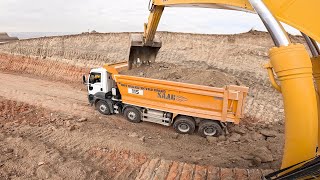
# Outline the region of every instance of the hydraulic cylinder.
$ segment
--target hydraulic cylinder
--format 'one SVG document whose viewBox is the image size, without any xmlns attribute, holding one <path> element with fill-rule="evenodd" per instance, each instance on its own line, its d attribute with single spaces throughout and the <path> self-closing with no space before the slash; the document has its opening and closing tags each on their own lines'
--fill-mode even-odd
<svg viewBox="0 0 320 180">
<path fill-rule="evenodd" d="M 320 92 L 320 58 L 319 56 L 311 59 L 313 72 L 313 77 L 315 82 L 316 88 L 317 101 L 318 109 L 318 156 L 319 154 L 320 137 L 320 130 L 319 132 L 320 126 L 320 119 L 319 115 L 320 109 L 320 102 L 319 98 Z"/>
<path fill-rule="evenodd" d="M 288 46 L 273 47 L 270 51 L 270 62 L 281 84 L 281 91 L 283 96 L 285 113 L 285 144 L 282 165 L 282 169 L 287 167 L 312 158 L 316 156 L 316 150 L 318 142 L 318 116 L 316 94 L 313 81 L 312 70 L 312 65 L 308 53 L 302 44 L 291 44 Z"/>
</svg>

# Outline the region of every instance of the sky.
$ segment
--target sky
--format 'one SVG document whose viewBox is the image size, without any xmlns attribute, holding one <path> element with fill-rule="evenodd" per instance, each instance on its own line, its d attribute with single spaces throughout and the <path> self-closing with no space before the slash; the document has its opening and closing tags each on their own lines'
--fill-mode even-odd
<svg viewBox="0 0 320 180">
<path fill-rule="evenodd" d="M 138 32 L 143 31 L 143 23 L 147 21 L 149 13 L 148 8 L 148 4 L 149 0 L 118 0 L 114 1 L 108 0 L 0 0 L 0 32 L 85 32 L 95 30 L 98 32 Z M 231 34 L 245 32 L 251 29 L 260 30 L 266 30 L 258 16 L 250 13 L 201 8 L 177 8 L 169 7 L 165 9 L 160 22 L 158 30 L 163 31 L 194 33 L 217 34 Z M 287 28 L 290 33 L 294 34 L 298 33 L 294 28 Z"/>
</svg>

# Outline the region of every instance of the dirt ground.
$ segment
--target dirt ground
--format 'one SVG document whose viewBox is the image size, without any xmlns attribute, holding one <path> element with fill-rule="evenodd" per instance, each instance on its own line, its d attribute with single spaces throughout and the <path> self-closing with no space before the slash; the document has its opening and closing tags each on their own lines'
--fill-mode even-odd
<svg viewBox="0 0 320 180">
<path fill-rule="evenodd" d="M 258 177 L 249 172 L 257 172 L 261 174 L 280 167 L 284 142 L 283 112 L 280 95 L 270 87 L 267 81 L 256 74 L 251 74 L 249 70 L 240 71 L 236 68 L 223 68 L 216 64 L 192 61 L 171 62 L 159 61 L 149 67 L 141 67 L 132 71 L 123 73 L 134 75 L 219 87 L 231 84 L 250 86 L 244 117 L 239 126 L 229 125 L 227 134 L 218 138 L 202 138 L 196 134 L 190 135 L 181 135 L 174 132 L 173 128 L 145 122 L 134 124 L 127 121 L 119 115 L 103 116 L 88 105 L 86 88 L 81 84 L 83 74 L 88 74 L 90 65 L 82 67 L 83 61 L 68 59 L 51 59 L 43 56 L 39 57 L 21 55 L 0 52 L 0 148 L 0 179 L 152 179 L 158 177 L 170 177 L 175 174 L 173 179 L 183 179 L 191 174 L 192 178 L 186 179 L 210 179 L 212 168 L 218 168 L 218 177 L 228 177 L 233 172 L 232 179 L 245 179 L 238 176 L 240 171 L 251 177 Z M 238 41 L 239 37 L 231 36 L 227 39 L 230 44 Z M 265 60 L 265 54 L 257 54 L 261 49 L 251 52 Z M 25 43 L 30 41 L 21 41 Z"/>
</svg>

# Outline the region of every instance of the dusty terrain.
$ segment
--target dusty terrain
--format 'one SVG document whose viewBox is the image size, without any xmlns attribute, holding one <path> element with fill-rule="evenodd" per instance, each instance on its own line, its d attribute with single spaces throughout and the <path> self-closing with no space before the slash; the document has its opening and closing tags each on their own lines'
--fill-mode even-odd
<svg viewBox="0 0 320 180">
<path fill-rule="evenodd" d="M 80 83 L 82 74 L 88 73 L 90 67 L 100 66 L 105 63 L 116 62 L 126 59 L 129 33 L 94 34 L 34 39 L 0 45 L 0 126 L 0 179 L 153 179 L 186 179 L 205 179 L 214 176 L 223 179 L 243 179 L 248 176 L 254 180 L 261 174 L 280 167 L 284 140 L 282 100 L 280 94 L 270 87 L 262 64 L 267 62 L 267 50 L 273 45 L 267 33 L 252 32 L 244 34 L 227 36 L 168 33 L 160 33 L 164 45 L 159 54 L 157 61 L 151 68 L 143 68 L 131 73 L 141 76 L 218 86 L 229 84 L 238 84 L 250 87 L 249 95 L 244 117 L 240 126 L 230 126 L 228 134 L 219 138 L 205 138 L 195 135 L 177 135 L 172 128 L 149 123 L 131 124 L 120 116 L 102 116 L 87 104 L 86 88 Z M 292 37 L 294 41 L 300 41 L 299 37 Z"/>
</svg>

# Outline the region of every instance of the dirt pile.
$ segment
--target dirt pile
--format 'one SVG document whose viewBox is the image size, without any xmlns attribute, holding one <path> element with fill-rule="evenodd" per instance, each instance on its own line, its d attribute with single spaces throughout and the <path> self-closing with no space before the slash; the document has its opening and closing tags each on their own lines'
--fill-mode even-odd
<svg viewBox="0 0 320 180">
<path fill-rule="evenodd" d="M 154 63 L 150 65 L 143 65 L 139 67 L 130 70 L 122 71 L 121 74 L 157 79 L 173 81 L 187 83 L 217 87 L 223 87 L 227 85 L 240 85 L 239 81 L 234 78 L 234 77 L 227 74 L 216 69 L 208 67 L 204 69 L 199 68 L 195 67 L 196 68 L 185 67 L 177 65 L 170 63 L 166 63 L 160 62 L 158 63 Z"/>
</svg>

